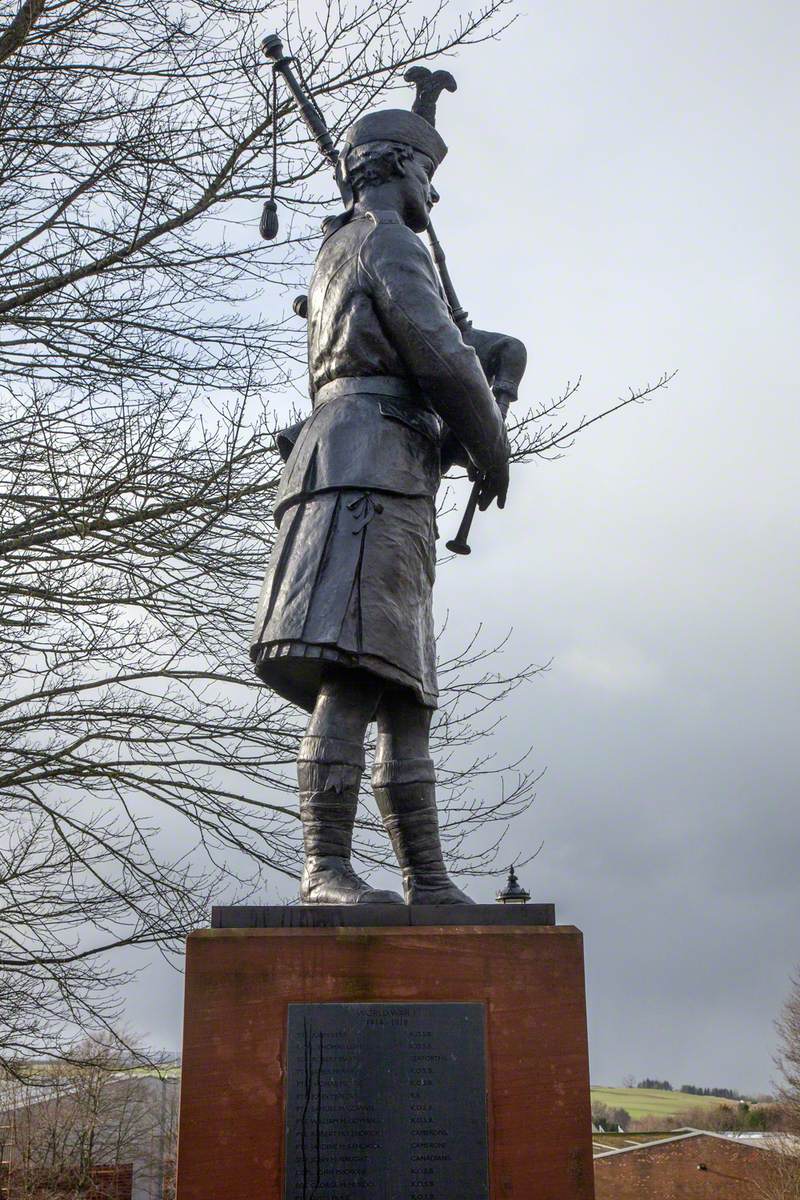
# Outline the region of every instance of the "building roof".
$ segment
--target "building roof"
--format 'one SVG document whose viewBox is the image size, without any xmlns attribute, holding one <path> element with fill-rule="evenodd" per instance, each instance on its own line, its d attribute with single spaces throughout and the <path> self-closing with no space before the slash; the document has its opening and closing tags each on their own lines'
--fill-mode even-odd
<svg viewBox="0 0 800 1200">
<path fill-rule="evenodd" d="M 729 1142 L 733 1141 L 746 1144 L 754 1148 L 776 1150 L 786 1153 L 800 1153 L 800 1138 L 780 1133 L 744 1133 L 730 1132 L 720 1133 L 687 1127 L 668 1132 L 644 1134 L 593 1135 L 594 1159 L 604 1158 L 646 1149 L 673 1142 L 678 1142 L 700 1137 L 707 1137 Z M 624 1140 L 627 1144 L 619 1146 L 619 1142 Z"/>
<path fill-rule="evenodd" d="M 675 1131 L 656 1132 L 638 1133 L 633 1132 L 627 1133 L 623 1132 L 593 1133 L 592 1140 L 596 1157 L 603 1152 L 636 1147 L 672 1138 Z"/>
<path fill-rule="evenodd" d="M 77 1093 L 80 1089 L 80 1080 L 76 1079 L 72 1085 L 62 1083 L 53 1087 L 43 1083 L 31 1086 L 29 1090 L 23 1087 L 18 1094 L 8 1094 L 0 1079 L 0 1115 L 33 1108 L 47 1103 L 56 1097 L 64 1097 Z M 180 1068 L 134 1068 L 111 1072 L 106 1081 L 108 1087 L 132 1081 L 146 1089 L 154 1081 L 159 1081 L 165 1085 L 180 1084 Z"/>
</svg>

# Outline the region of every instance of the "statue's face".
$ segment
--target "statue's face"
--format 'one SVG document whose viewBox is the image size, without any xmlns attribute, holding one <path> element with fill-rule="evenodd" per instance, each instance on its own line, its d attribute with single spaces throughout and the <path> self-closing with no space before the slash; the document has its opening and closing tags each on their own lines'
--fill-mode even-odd
<svg viewBox="0 0 800 1200">
<path fill-rule="evenodd" d="M 413 156 L 404 163 L 401 192 L 403 207 L 402 214 L 404 222 L 416 232 L 423 232 L 427 227 L 431 208 L 439 199 L 439 195 L 431 182 L 435 167 L 433 160 L 421 152 L 415 150 Z"/>
</svg>

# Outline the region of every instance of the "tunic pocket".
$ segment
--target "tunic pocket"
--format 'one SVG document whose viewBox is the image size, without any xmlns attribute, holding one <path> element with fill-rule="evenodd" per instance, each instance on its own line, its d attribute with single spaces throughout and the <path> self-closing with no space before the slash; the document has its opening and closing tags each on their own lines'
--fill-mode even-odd
<svg viewBox="0 0 800 1200">
<path fill-rule="evenodd" d="M 432 412 L 412 407 L 406 402 L 389 398 L 381 398 L 379 405 L 380 411 L 385 418 L 399 422 L 430 440 L 438 447 L 440 441 L 441 427 L 438 417 Z"/>
</svg>

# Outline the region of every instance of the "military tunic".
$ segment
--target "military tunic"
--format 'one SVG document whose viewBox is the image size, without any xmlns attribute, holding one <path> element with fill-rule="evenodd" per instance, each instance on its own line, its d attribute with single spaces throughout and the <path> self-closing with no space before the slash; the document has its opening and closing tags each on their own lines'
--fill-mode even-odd
<svg viewBox="0 0 800 1200">
<path fill-rule="evenodd" d="M 309 369 L 313 411 L 306 423 L 285 434 L 286 465 L 274 507 L 278 528 L 257 611 L 250 652 L 260 678 L 282 696 L 311 711 L 327 663 L 367 669 L 389 682 L 410 688 L 422 704 L 435 708 L 437 695 L 432 599 L 435 566 L 435 498 L 442 476 L 442 444 L 448 429 L 482 472 L 506 460 L 508 445 L 502 420 L 474 349 L 464 343 L 442 296 L 433 263 L 419 238 L 392 212 L 360 215 L 326 238 L 317 258 L 308 296 Z"/>
</svg>

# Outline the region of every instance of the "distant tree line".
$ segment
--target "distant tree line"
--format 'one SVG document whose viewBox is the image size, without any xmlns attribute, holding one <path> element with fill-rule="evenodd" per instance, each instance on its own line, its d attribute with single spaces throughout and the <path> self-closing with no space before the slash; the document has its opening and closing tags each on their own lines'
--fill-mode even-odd
<svg viewBox="0 0 800 1200">
<path fill-rule="evenodd" d="M 747 1100 L 752 1098 L 743 1095 L 734 1089 L 722 1087 L 702 1087 L 690 1084 L 683 1084 L 678 1090 L 682 1093 L 695 1096 L 712 1097 L 738 1102 Z M 635 1085 L 639 1088 L 671 1092 L 675 1090 L 669 1080 L 660 1080 L 648 1078 L 644 1078 Z"/>
<path fill-rule="evenodd" d="M 711 1096 L 734 1101 L 745 1101 L 747 1098 L 737 1091 L 732 1089 L 717 1087 L 708 1088 L 700 1087 L 693 1085 L 685 1084 L 679 1089 L 683 1093 L 699 1096 Z"/>
</svg>

